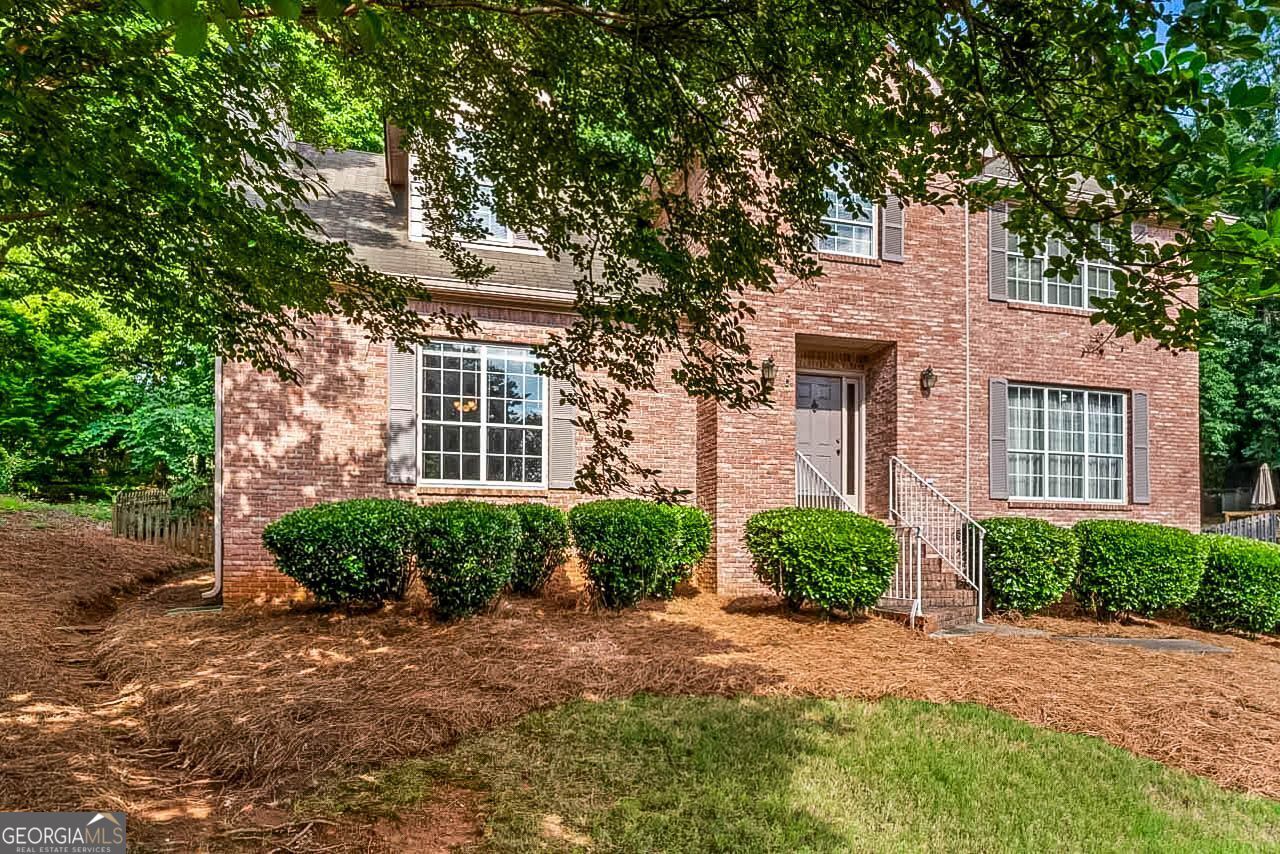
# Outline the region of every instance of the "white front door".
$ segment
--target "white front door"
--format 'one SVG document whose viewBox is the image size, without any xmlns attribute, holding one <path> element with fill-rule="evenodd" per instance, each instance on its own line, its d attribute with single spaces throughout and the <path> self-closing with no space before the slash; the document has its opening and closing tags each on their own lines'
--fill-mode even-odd
<svg viewBox="0 0 1280 854">
<path fill-rule="evenodd" d="M 861 377 L 838 377 L 802 374 L 797 376 L 796 415 L 796 449 L 856 508 L 861 509 L 863 396 Z"/>
<path fill-rule="evenodd" d="M 841 493 L 846 493 L 843 455 L 844 433 L 844 380 L 834 377 L 798 375 L 797 380 L 796 413 L 796 450 L 807 458 L 814 467 Z"/>
</svg>

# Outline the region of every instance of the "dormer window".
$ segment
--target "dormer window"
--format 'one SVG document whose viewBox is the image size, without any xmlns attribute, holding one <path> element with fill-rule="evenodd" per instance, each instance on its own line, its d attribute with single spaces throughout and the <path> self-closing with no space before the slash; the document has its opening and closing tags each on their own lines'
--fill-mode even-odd
<svg viewBox="0 0 1280 854">
<path fill-rule="evenodd" d="M 493 203 L 494 187 L 484 176 L 479 176 L 477 199 L 471 211 L 471 220 L 480 226 L 483 235 L 478 238 L 454 236 L 466 245 L 481 248 L 496 248 L 528 253 L 541 253 L 540 247 L 524 233 L 510 228 L 500 221 Z M 408 229 L 410 241 L 423 241 L 427 238 L 423 220 L 423 208 L 424 202 L 418 180 L 408 180 Z M 407 175 L 412 176 L 416 170 L 416 156 L 410 152 L 408 156 Z M 461 157 L 467 157 L 466 152 L 459 152 Z"/>
<path fill-rule="evenodd" d="M 493 185 L 481 179 L 477 204 L 473 211 L 474 219 L 478 221 L 486 236 L 474 243 L 478 245 L 517 248 L 536 249 L 537 245 L 523 233 L 510 229 L 500 221 L 492 203 L 493 193 Z"/>
<path fill-rule="evenodd" d="M 859 196 L 853 196 L 848 205 L 835 190 L 829 189 L 825 191 L 827 203 L 827 214 L 821 219 L 828 233 L 818 240 L 817 248 L 820 252 L 838 255 L 867 258 L 876 258 L 877 207 Z"/>
</svg>

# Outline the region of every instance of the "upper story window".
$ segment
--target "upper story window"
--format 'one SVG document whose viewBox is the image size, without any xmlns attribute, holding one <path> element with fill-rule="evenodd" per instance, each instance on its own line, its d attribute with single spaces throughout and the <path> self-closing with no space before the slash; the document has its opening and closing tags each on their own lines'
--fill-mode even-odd
<svg viewBox="0 0 1280 854">
<path fill-rule="evenodd" d="M 469 238 L 464 242 L 470 246 L 490 248 L 505 248 L 525 252 L 540 252 L 539 246 L 524 233 L 511 229 L 498 218 L 494 202 L 494 187 L 491 181 L 483 176 L 479 176 L 477 197 L 470 216 L 471 221 L 480 227 L 482 234 L 477 238 Z M 417 156 L 410 151 L 407 156 L 408 194 L 408 229 L 410 241 L 423 241 L 428 237 L 424 219 L 424 200 L 419 182 L 411 177 L 416 173 Z M 465 161 L 471 162 L 471 155 L 459 145 L 453 149 L 455 154 Z M 455 235 L 455 239 L 461 239 L 460 235 Z"/>
<path fill-rule="evenodd" d="M 828 233 L 818 240 L 817 248 L 821 252 L 867 258 L 876 258 L 877 207 L 859 196 L 851 198 L 852 206 L 846 205 L 837 192 L 829 189 L 824 192 L 827 200 L 827 212 L 822 221 Z"/>
<path fill-rule="evenodd" d="M 1029 257 L 1023 253 L 1018 235 L 1010 231 L 1007 236 L 1007 256 L 1006 273 L 1008 296 L 1011 300 L 1057 306 L 1080 308 L 1095 308 L 1099 299 L 1114 296 L 1115 290 L 1112 267 L 1107 261 L 1087 259 L 1078 265 L 1069 279 L 1049 272 L 1049 258 L 1065 254 L 1059 242 L 1051 239 L 1046 247 L 1035 252 Z M 1095 235 L 1108 251 L 1115 247 L 1102 234 L 1099 226 L 1094 226 Z"/>
<path fill-rule="evenodd" d="M 493 204 L 493 185 L 481 177 L 479 185 L 479 196 L 473 212 L 473 218 L 478 221 L 485 233 L 484 237 L 474 243 L 480 245 L 519 248 L 536 249 L 537 245 L 532 241 L 524 233 L 512 230 L 500 221 Z"/>
<path fill-rule="evenodd" d="M 1118 393 L 1010 384 L 1008 388 L 1008 453 L 1009 497 L 1017 499 L 1029 499 L 1104 502 L 1122 502 L 1126 499 L 1125 416 L 1125 395 Z"/>
<path fill-rule="evenodd" d="M 421 348 L 421 480 L 426 483 L 501 486 L 545 486 L 546 379 L 537 373 L 537 360 L 527 348 L 433 341 Z"/>
</svg>

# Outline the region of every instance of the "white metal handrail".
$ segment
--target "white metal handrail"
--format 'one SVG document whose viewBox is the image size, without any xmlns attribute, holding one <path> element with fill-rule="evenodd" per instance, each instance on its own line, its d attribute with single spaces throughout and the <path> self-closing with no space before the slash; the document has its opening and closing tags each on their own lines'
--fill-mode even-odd
<svg viewBox="0 0 1280 854">
<path fill-rule="evenodd" d="M 922 540 L 918 529 L 910 525 L 899 525 L 893 529 L 899 545 L 897 565 L 888 589 L 880 598 L 900 607 L 905 603 L 909 612 L 909 621 L 912 627 L 922 614 Z M 796 451 L 796 507 L 830 509 L 857 512 L 848 500 L 813 464 L 803 453 Z"/>
<path fill-rule="evenodd" d="M 896 522 L 916 529 L 922 541 L 977 592 L 977 621 L 983 622 L 983 553 L 985 530 L 968 514 L 907 465 L 903 460 L 895 456 L 890 460 L 890 518 Z"/>
<path fill-rule="evenodd" d="M 795 454 L 796 470 L 796 486 L 795 499 L 797 507 L 833 509 L 855 512 L 854 508 L 843 494 L 820 472 L 804 454 L 796 450 Z"/>
<path fill-rule="evenodd" d="M 909 610 L 908 618 L 910 626 L 914 629 L 916 619 L 922 616 L 922 568 L 921 541 L 918 529 L 911 526 L 900 525 L 893 528 L 898 544 L 898 559 L 894 574 L 886 591 L 881 597 L 881 601 L 887 600 L 891 603 L 907 603 Z"/>
</svg>

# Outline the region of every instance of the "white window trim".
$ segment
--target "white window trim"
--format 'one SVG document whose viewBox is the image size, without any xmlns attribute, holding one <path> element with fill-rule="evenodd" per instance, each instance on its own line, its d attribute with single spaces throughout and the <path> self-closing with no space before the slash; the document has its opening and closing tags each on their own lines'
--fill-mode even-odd
<svg viewBox="0 0 1280 854">
<path fill-rule="evenodd" d="M 515 241 L 513 230 L 507 228 L 508 239 L 504 241 L 488 239 L 475 240 L 465 239 L 459 234 L 454 234 L 454 239 L 463 246 L 469 249 L 492 250 L 521 255 L 546 257 L 546 252 L 537 244 L 530 240 Z M 406 204 L 408 227 L 408 238 L 411 243 L 425 243 L 428 237 L 423 230 L 421 220 L 414 220 L 414 203 L 422 199 L 418 183 L 413 177 L 416 171 L 416 155 L 409 153 L 407 166 L 409 178 L 408 182 Z M 493 186 L 482 180 L 481 186 Z"/>
<path fill-rule="evenodd" d="M 1023 388 L 1040 390 L 1045 394 L 1044 423 L 1044 448 L 1040 451 L 1022 451 L 1006 448 L 1006 471 L 1010 472 L 1009 501 L 1013 503 L 1059 503 L 1121 506 L 1129 504 L 1129 467 L 1131 463 L 1128 420 L 1129 416 L 1129 396 L 1127 392 L 1108 389 L 1046 385 L 1034 383 L 1009 382 L 1008 389 Z M 1053 452 L 1048 449 L 1047 394 L 1052 391 L 1075 393 L 1080 392 L 1085 394 L 1083 445 L 1083 467 L 1084 497 L 1049 496 L 1049 473 L 1048 458 Z M 1114 458 L 1113 456 L 1092 454 L 1089 450 L 1089 416 L 1088 397 L 1090 393 L 1118 396 L 1121 401 L 1121 496 L 1117 499 L 1089 498 L 1089 461 L 1091 456 Z M 1043 480 L 1045 491 L 1044 496 L 1022 496 L 1013 494 L 1013 479 L 1011 462 L 1008 458 L 1015 454 L 1037 454 L 1043 457 Z M 1006 424 L 1010 423 L 1006 413 Z"/>
<path fill-rule="evenodd" d="M 494 210 L 494 220 L 500 224 L 506 233 L 506 240 L 500 240 L 492 236 L 476 240 L 466 240 L 459 238 L 462 245 L 472 248 L 496 249 L 526 254 L 544 254 L 539 246 L 531 240 L 524 238 L 516 239 L 517 232 L 499 221 Z M 494 185 L 486 179 L 482 178 L 478 182 L 481 192 L 492 191 Z"/>
<path fill-rule="evenodd" d="M 1006 261 L 1006 286 L 1009 302 L 1092 313 L 1100 310 L 1092 305 L 1088 274 L 1091 268 L 1114 271 L 1115 267 L 1107 261 L 1087 258 L 1077 261 L 1077 273 L 1080 283 L 1083 305 L 1078 306 L 1049 301 L 1048 297 L 1051 278 L 1047 271 L 1051 257 L 1046 246 L 1029 256 L 1024 255 L 1021 249 L 1005 249 Z M 1041 287 L 1041 300 L 1022 299 L 1013 295 L 1012 281 L 1013 259 L 1029 259 L 1042 260 Z"/>
<path fill-rule="evenodd" d="M 847 252 L 821 247 L 822 237 L 818 238 L 816 249 L 820 254 L 841 257 L 846 257 L 879 260 L 879 230 L 880 226 L 879 205 L 875 204 L 868 200 L 860 198 L 862 203 L 870 211 L 871 249 L 869 254 L 854 252 Z M 866 226 L 867 222 L 855 219 L 838 219 L 824 215 L 821 220 L 824 225 L 829 223 L 836 224 Z"/>
<path fill-rule="evenodd" d="M 424 345 L 416 346 L 416 426 L 415 449 L 418 471 L 417 485 L 421 487 L 452 487 L 478 489 L 500 489 L 545 490 L 549 488 L 548 471 L 550 446 L 549 381 L 546 376 L 540 375 L 543 406 L 542 472 L 540 482 L 525 482 L 449 479 L 426 479 L 422 477 L 423 465 L 423 426 L 429 422 L 424 418 L 423 403 L 424 390 L 422 386 Z M 488 351 L 491 347 L 529 351 L 528 361 L 539 365 L 539 360 L 532 354 L 528 345 L 493 342 L 463 341 L 449 341 L 454 344 L 480 347 L 478 355 L 481 361 L 479 389 L 480 393 L 480 469 L 482 477 L 487 470 L 487 441 L 489 424 L 484 420 L 487 416 L 488 395 L 486 383 Z M 432 421 L 429 423 L 454 425 L 459 422 Z"/>
</svg>

